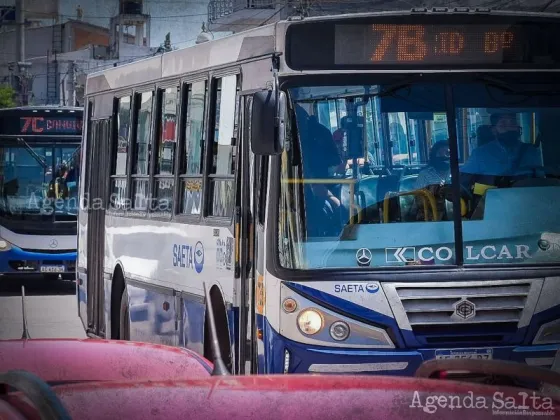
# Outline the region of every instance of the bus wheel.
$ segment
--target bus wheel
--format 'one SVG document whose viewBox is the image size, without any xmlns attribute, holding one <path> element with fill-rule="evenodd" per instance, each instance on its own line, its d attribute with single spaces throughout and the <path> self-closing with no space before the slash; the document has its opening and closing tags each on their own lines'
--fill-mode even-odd
<svg viewBox="0 0 560 420">
<path fill-rule="evenodd" d="M 130 327 L 129 310 L 127 289 L 125 285 L 125 287 L 121 298 L 120 313 L 120 317 L 119 340 L 130 340 Z"/>
</svg>

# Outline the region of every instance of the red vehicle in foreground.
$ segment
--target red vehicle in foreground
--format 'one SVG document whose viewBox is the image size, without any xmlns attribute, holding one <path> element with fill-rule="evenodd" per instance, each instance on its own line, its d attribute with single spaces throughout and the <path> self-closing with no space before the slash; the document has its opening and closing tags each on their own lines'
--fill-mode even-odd
<svg viewBox="0 0 560 420">
<path fill-rule="evenodd" d="M 433 361 L 422 366 L 414 378 L 379 376 L 296 375 L 252 376 L 211 376 L 213 364 L 190 351 L 171 347 L 131 342 L 87 339 L 83 340 L 52 339 L 48 340 L 13 340 L 0 342 L 0 373 L 0 387 L 0 419 L 228 419 L 376 419 L 465 418 L 488 419 L 503 415 L 513 419 L 534 416 L 560 419 L 560 397 L 527 389 L 445 380 L 445 372 L 461 370 L 503 376 L 519 376 L 560 387 L 560 375 L 552 371 L 502 362 L 462 360 Z M 429 379 L 435 375 L 441 379 Z"/>
<path fill-rule="evenodd" d="M 0 341 L 0 420 L 133 419 L 289 419 L 452 419 L 465 418 L 487 419 L 504 416 L 510 419 L 520 419 L 529 416 L 560 418 L 560 373 L 510 362 L 486 360 L 432 360 L 421 365 L 414 378 L 382 376 L 302 375 L 230 376 L 220 354 L 214 319 L 210 314 L 210 341 L 215 363 L 211 363 L 190 350 L 151 344 L 112 340 L 28 339 L 25 315 L 25 303 L 22 296 L 24 334 L 21 340 Z M 540 392 L 502 384 L 515 384 L 514 379 L 524 379 L 544 385 Z M 481 379 L 496 378 L 502 385 L 491 385 L 472 382 Z M 557 356 L 552 368 L 560 366 L 560 356 Z"/>
</svg>

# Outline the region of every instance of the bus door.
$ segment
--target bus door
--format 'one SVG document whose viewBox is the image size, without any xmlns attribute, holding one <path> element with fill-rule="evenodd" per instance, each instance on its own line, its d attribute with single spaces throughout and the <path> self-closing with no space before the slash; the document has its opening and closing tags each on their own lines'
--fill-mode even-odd
<svg viewBox="0 0 560 420">
<path fill-rule="evenodd" d="M 87 174 L 86 192 L 88 200 L 83 204 L 88 215 L 87 242 L 87 296 L 88 330 L 99 336 L 105 336 L 104 304 L 104 271 L 103 267 L 104 259 L 105 231 L 105 206 L 95 203 L 104 203 L 108 195 L 107 173 L 111 170 L 107 165 L 109 161 L 109 149 L 111 134 L 111 126 L 110 119 L 92 120 L 90 128 L 91 135 L 89 139 L 92 143 L 88 150 L 98 151 L 98 153 L 91 153 L 86 157 L 89 174 Z"/>
<path fill-rule="evenodd" d="M 238 364 L 235 370 L 241 374 L 256 373 L 257 342 L 256 315 L 263 303 L 258 300 L 263 288 L 264 258 L 264 226 L 266 202 L 266 184 L 268 165 L 268 157 L 254 155 L 251 149 L 250 124 L 253 103 L 252 96 L 241 97 L 241 134 L 239 168 L 237 182 L 237 197 L 235 239 L 236 249 L 236 268 L 235 272 L 236 282 L 239 292 L 239 325 L 236 351 Z"/>
</svg>

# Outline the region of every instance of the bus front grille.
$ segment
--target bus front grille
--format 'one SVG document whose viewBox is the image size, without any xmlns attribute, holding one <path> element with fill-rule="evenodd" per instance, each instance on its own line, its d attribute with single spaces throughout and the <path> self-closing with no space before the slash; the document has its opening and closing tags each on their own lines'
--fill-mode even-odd
<svg viewBox="0 0 560 420">
<path fill-rule="evenodd" d="M 543 281 L 542 279 L 530 280 L 454 282 L 436 283 L 385 283 L 384 288 L 400 328 L 404 330 L 410 330 L 421 344 L 431 346 L 452 344 L 459 345 L 469 345 L 473 343 L 486 344 L 513 344 L 512 340 L 519 342 L 524 338 L 516 334 L 520 328 L 527 326 L 534 311 Z"/>
<path fill-rule="evenodd" d="M 58 254 L 71 253 L 75 253 L 77 249 L 36 249 L 22 248 L 23 251 L 27 252 L 45 254 Z"/>
</svg>

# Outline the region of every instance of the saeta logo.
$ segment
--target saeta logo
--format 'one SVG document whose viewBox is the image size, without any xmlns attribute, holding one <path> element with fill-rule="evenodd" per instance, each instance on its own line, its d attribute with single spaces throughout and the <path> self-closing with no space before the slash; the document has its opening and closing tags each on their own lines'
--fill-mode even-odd
<svg viewBox="0 0 560 420">
<path fill-rule="evenodd" d="M 377 284 L 367 284 L 366 287 L 366 291 L 373 294 L 373 293 L 377 293 L 379 290 L 379 285 Z"/>
<path fill-rule="evenodd" d="M 204 263 L 204 248 L 201 242 L 199 242 L 201 241 L 197 242 L 195 246 L 194 257 L 194 264 L 195 270 L 197 273 L 201 273 Z"/>
<path fill-rule="evenodd" d="M 366 292 L 374 294 L 379 291 L 379 284 L 349 283 L 344 284 L 335 284 L 334 289 L 335 293 L 361 293 Z"/>
</svg>

